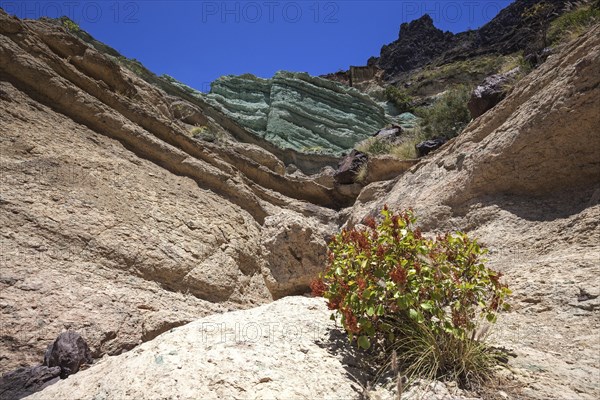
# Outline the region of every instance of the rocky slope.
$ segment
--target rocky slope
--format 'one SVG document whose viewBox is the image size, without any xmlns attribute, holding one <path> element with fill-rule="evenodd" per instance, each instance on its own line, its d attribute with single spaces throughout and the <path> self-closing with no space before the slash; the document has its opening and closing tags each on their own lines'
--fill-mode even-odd
<svg viewBox="0 0 600 400">
<path fill-rule="evenodd" d="M 272 79 L 263 79 L 250 75 L 221 77 L 211 84 L 211 91 L 206 97 L 208 102 L 222 111 L 228 116 L 252 132 L 282 148 L 289 148 L 304 152 L 332 153 L 337 154 L 353 148 L 354 144 L 370 136 L 388 122 L 382 107 L 369 97 L 359 91 L 322 78 L 312 77 L 304 73 L 294 73 L 279 71 Z"/>
<path fill-rule="evenodd" d="M 371 184 L 363 190 L 350 214 L 349 225 L 359 223 L 365 215 L 376 214 L 385 203 L 394 208 L 414 208 L 425 230 L 467 230 L 490 248 L 491 265 L 502 272 L 514 291 L 514 310 L 499 321 L 495 341 L 516 351 L 517 357 L 511 361 L 515 374 L 517 394 L 526 398 L 587 399 L 597 398 L 600 392 L 597 378 L 600 374 L 600 338 L 597 333 L 600 326 L 599 277 L 600 269 L 600 79 L 600 26 L 566 46 L 518 84 L 511 94 L 492 110 L 472 122 L 463 133 L 439 151 L 422 161 L 394 182 Z"/>
<path fill-rule="evenodd" d="M 361 356 L 329 317 L 330 313 L 321 298 L 289 297 L 270 304 L 252 309 L 211 316 L 172 330 L 126 354 L 102 359 L 91 369 L 72 376 L 68 379 L 28 398 L 33 399 L 63 398 L 76 399 L 102 398 L 111 399 L 131 398 L 140 399 L 172 398 L 187 399 L 199 398 L 206 399 L 228 398 L 257 399 L 353 399 L 368 393 L 365 388 L 368 380 L 374 378 L 374 371 L 366 370 Z M 446 398 L 461 400 L 468 399 L 462 391 L 439 384 L 428 391 L 418 385 L 404 394 L 409 398 L 431 400 Z M 372 395 L 378 398 L 392 399 L 393 393 L 382 389 Z M 130 371 L 139 371 L 135 376 Z"/>
<path fill-rule="evenodd" d="M 157 338 L 121 356 L 103 358 L 91 369 L 77 374 L 64 381 L 28 398 L 33 399 L 66 398 L 73 399 L 106 398 L 114 399 L 121 398 L 152 399 L 161 398 L 202 399 L 231 398 L 317 398 L 321 399 L 356 398 L 362 391 L 360 384 L 347 379 L 345 365 L 359 362 L 348 357 L 352 350 L 343 341 L 343 336 L 336 329 L 322 300 L 299 297 L 291 297 L 251 310 L 215 315 L 200 319 L 183 327 L 173 329 Z M 341 339 L 337 349 L 331 343 L 331 335 L 339 335 Z M 130 371 L 138 371 L 134 376 Z"/>
</svg>

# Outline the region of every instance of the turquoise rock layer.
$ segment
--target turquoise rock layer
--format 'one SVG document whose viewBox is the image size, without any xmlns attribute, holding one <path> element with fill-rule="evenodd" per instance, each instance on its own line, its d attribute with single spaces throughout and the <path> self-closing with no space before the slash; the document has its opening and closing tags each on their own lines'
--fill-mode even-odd
<svg viewBox="0 0 600 400">
<path fill-rule="evenodd" d="M 251 132 L 268 140 L 282 148 L 292 148 L 299 151 L 331 153 L 338 154 L 352 148 L 354 144 L 370 136 L 389 122 L 383 108 L 367 95 L 357 90 L 326 79 L 311 76 L 305 73 L 295 73 L 280 71 L 271 79 L 262 79 L 249 74 L 238 76 L 223 76 L 212 83 L 210 93 L 203 96 L 205 100 Z"/>
</svg>

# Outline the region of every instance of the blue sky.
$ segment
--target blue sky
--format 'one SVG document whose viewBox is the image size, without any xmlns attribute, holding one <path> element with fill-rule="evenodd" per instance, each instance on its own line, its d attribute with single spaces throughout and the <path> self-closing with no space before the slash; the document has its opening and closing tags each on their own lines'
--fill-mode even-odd
<svg viewBox="0 0 600 400">
<path fill-rule="evenodd" d="M 344 69 L 351 65 L 365 65 L 368 57 L 379 55 L 381 46 L 397 39 L 400 24 L 417 18 L 426 13 L 430 14 L 438 28 L 455 32 L 478 28 L 491 19 L 513 0 L 423 1 L 314 1 L 176 1 L 130 1 L 126 0 L 90 1 L 67 0 L 47 1 L 0 0 L 0 6 L 10 13 L 23 18 L 53 17 L 67 15 L 97 39 L 113 47 L 127 57 L 138 59 L 148 68 L 159 75 L 165 73 L 197 89 L 206 91 L 211 81 L 222 75 L 249 73 L 268 78 L 279 70 L 304 71 L 317 75 Z"/>
</svg>

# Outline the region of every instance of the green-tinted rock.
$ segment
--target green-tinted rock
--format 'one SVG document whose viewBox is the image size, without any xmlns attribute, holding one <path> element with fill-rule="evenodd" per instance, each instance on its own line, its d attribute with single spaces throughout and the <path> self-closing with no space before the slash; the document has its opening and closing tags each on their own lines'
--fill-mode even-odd
<svg viewBox="0 0 600 400">
<path fill-rule="evenodd" d="M 396 119 L 398 123 L 402 128 L 407 129 L 411 129 L 415 128 L 418 124 L 419 119 L 413 114 L 409 112 L 405 112 L 396 117 Z"/>
<path fill-rule="evenodd" d="M 351 149 L 355 143 L 365 139 L 389 122 L 382 107 L 369 96 L 354 89 L 326 79 L 311 76 L 305 73 L 295 73 L 279 71 L 272 79 L 261 79 L 249 74 L 238 76 L 224 76 L 213 82 L 210 94 L 204 95 L 206 101 L 222 111 L 247 129 L 281 147 L 308 152 L 339 153 Z"/>
</svg>

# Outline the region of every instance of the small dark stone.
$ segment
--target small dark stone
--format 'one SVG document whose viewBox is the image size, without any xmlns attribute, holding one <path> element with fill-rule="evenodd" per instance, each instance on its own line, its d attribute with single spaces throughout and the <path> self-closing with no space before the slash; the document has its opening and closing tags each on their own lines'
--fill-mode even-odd
<svg viewBox="0 0 600 400">
<path fill-rule="evenodd" d="M 424 141 L 416 145 L 416 149 L 419 157 L 422 157 L 437 149 L 447 142 L 447 139 L 443 138 L 437 138 Z"/>
<path fill-rule="evenodd" d="M 63 379 L 70 375 L 79 371 L 80 367 L 84 364 L 92 364 L 92 359 L 90 350 L 84 339 L 77 333 L 73 331 L 67 331 L 60 334 L 56 340 L 48 346 L 44 359 L 44 365 L 50 367 L 58 366 L 61 370 L 60 377 Z"/>
<path fill-rule="evenodd" d="M 368 159 L 367 154 L 354 150 L 352 150 L 349 155 L 345 156 L 338 165 L 338 168 L 334 176 L 335 181 L 339 184 L 350 184 L 355 183 L 355 179 L 360 171 L 361 166 L 367 163 Z"/>
<path fill-rule="evenodd" d="M 61 371 L 60 367 L 48 367 L 40 365 L 33 367 L 25 367 L 6 373 L 0 377 L 0 398 L 3 400 L 17 400 L 23 398 L 41 390 L 46 387 L 60 380 Z"/>
</svg>

